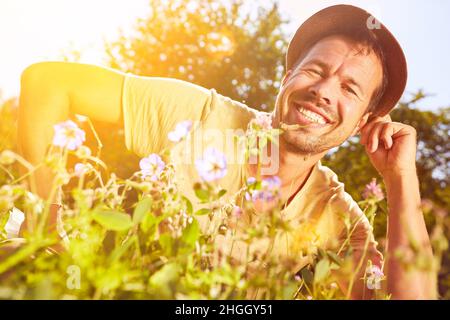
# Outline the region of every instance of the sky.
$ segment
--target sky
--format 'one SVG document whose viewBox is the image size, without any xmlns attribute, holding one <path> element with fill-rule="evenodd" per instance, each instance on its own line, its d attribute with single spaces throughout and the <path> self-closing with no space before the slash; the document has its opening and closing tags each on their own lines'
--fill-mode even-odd
<svg viewBox="0 0 450 320">
<path fill-rule="evenodd" d="M 145 17 L 148 12 L 148 0 L 0 0 L 0 42 L 2 46 L 0 53 L 0 100 L 18 95 L 20 86 L 20 74 L 25 67 L 32 63 L 44 60 L 61 60 L 64 54 L 70 53 L 74 49 L 82 52 L 82 62 L 102 64 L 104 56 L 103 43 L 116 37 L 120 28 L 125 31 L 131 29 L 136 18 Z M 434 110 L 440 107 L 450 106 L 450 90 L 446 76 L 450 73 L 450 20 L 448 16 L 450 9 L 450 0 L 370 0 L 348 1 L 318 0 L 278 0 L 282 12 L 291 22 L 285 27 L 289 38 L 301 23 L 316 11 L 333 4 L 346 3 L 359 6 L 371 12 L 392 31 L 402 46 L 408 61 L 409 75 L 405 97 L 421 88 L 433 95 L 419 104 L 422 109 Z M 257 5 L 264 0 L 246 0 L 246 2 Z"/>
</svg>

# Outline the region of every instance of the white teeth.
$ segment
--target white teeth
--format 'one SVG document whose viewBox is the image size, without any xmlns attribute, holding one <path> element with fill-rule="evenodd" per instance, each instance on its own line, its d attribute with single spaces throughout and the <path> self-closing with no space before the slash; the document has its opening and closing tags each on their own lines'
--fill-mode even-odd
<svg viewBox="0 0 450 320">
<path fill-rule="evenodd" d="M 312 121 L 319 124 L 325 124 L 327 123 L 325 119 L 320 115 L 316 113 L 306 109 L 302 107 L 299 107 L 297 108 L 300 113 L 307 118 Z"/>
</svg>

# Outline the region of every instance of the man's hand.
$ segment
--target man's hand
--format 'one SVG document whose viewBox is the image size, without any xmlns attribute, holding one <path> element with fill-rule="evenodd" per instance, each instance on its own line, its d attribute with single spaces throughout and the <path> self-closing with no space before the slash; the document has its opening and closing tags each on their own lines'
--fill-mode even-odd
<svg viewBox="0 0 450 320">
<path fill-rule="evenodd" d="M 413 127 L 397 122 L 392 122 L 390 116 L 388 115 L 384 117 L 378 117 L 368 123 L 362 128 L 360 141 L 366 148 L 367 153 L 373 165 L 383 177 L 400 175 L 413 173 L 415 176 L 416 168 L 416 132 Z"/>
</svg>

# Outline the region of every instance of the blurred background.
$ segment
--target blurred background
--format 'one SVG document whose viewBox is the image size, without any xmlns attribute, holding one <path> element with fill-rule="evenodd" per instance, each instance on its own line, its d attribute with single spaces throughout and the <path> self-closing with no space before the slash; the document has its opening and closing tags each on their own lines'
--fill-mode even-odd
<svg viewBox="0 0 450 320">
<path fill-rule="evenodd" d="M 17 104 L 22 70 L 31 63 L 46 60 L 72 61 L 99 64 L 140 75 L 173 77 L 189 81 L 208 88 L 214 88 L 220 93 L 260 110 L 268 111 L 272 109 L 284 71 L 284 55 L 288 41 L 300 23 L 315 12 L 329 5 L 340 3 L 354 4 L 367 9 L 390 28 L 404 48 L 409 65 L 409 79 L 405 94 L 400 104 L 392 113 L 393 119 L 412 125 L 417 129 L 419 141 L 417 157 L 422 196 L 428 207 L 425 213 L 428 228 L 432 230 L 436 220 L 436 214 L 447 214 L 450 208 L 449 160 L 450 156 L 450 94 L 447 77 L 450 71 L 450 40 L 450 26 L 446 15 L 450 12 L 450 1 L 443 0 L 423 1 L 405 1 L 370 0 L 352 1 L 249 0 L 243 1 L 189 0 L 77 0 L 3 0 L 0 4 L 0 40 L 3 46 L 0 52 L 0 151 L 6 149 L 16 150 Z M 374 178 L 381 179 L 371 165 L 358 141 L 354 138 L 328 154 L 325 163 L 335 171 L 355 200 L 360 200 L 364 186 Z M 124 148 L 123 128 L 102 123 L 94 123 L 104 145 L 102 156 L 112 171 L 123 177 L 128 176 L 138 168 L 138 159 Z M 443 298 L 450 299 L 450 255 L 447 251 L 444 257 L 440 274 L 440 291 Z M 375 232 L 382 247 L 386 229 L 386 215 L 379 214 L 376 221 Z M 0 186 L 7 181 L 7 176 L 0 170 Z M 95 139 L 91 136 L 88 143 L 95 149 Z M 450 227 L 446 226 L 446 235 L 448 240 Z"/>
</svg>

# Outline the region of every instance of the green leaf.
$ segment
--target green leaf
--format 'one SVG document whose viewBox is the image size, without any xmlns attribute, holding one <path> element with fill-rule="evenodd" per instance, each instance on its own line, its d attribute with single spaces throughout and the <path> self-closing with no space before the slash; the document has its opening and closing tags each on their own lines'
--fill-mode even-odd
<svg viewBox="0 0 450 320">
<path fill-rule="evenodd" d="M 218 198 L 220 198 L 224 195 L 225 195 L 227 191 L 225 189 L 221 189 L 218 194 Z"/>
<path fill-rule="evenodd" d="M 150 285 L 158 295 L 162 299 L 167 299 L 172 298 L 173 291 L 172 287 L 177 284 L 176 283 L 180 276 L 182 269 L 178 264 L 174 263 L 169 263 L 164 265 L 161 269 L 154 273 L 149 280 Z"/>
<path fill-rule="evenodd" d="M 301 277 L 306 285 L 309 287 L 311 287 L 314 279 L 314 274 L 306 267 L 304 267 L 301 271 L 300 273 Z"/>
<path fill-rule="evenodd" d="M 287 300 L 292 299 L 298 288 L 297 284 L 293 283 L 288 283 L 287 285 L 283 287 L 282 292 L 283 296 L 283 300 Z"/>
<path fill-rule="evenodd" d="M 330 271 L 330 264 L 328 260 L 327 259 L 323 259 L 318 262 L 315 268 L 314 281 L 316 283 L 318 283 L 324 280 L 328 275 Z"/>
<path fill-rule="evenodd" d="M 342 260 L 336 253 L 329 251 L 327 251 L 327 255 L 331 260 L 331 261 L 335 263 L 339 266 L 343 265 L 342 264 Z"/>
<path fill-rule="evenodd" d="M 318 255 L 320 259 L 326 258 L 327 256 L 327 255 L 326 251 L 321 248 L 318 248 Z"/>
<path fill-rule="evenodd" d="M 133 224 L 136 225 L 140 223 L 144 218 L 146 214 L 150 211 L 152 204 L 152 199 L 148 197 L 146 197 L 137 203 L 136 207 L 133 214 Z"/>
<path fill-rule="evenodd" d="M 166 256 L 169 256 L 173 254 L 175 250 L 175 240 L 170 235 L 165 233 L 166 234 L 162 234 L 159 239 L 159 243 L 161 247 L 162 250 Z"/>
<path fill-rule="evenodd" d="M 134 235 L 131 237 L 124 243 L 114 249 L 114 250 L 111 254 L 108 260 L 109 260 L 109 264 L 111 264 L 118 260 L 125 252 L 127 252 L 130 247 L 137 239 L 136 235 Z"/>
<path fill-rule="evenodd" d="M 191 202 L 187 197 L 183 196 L 182 195 L 182 199 L 185 201 L 187 209 L 187 213 L 190 215 L 194 214 L 193 213 L 193 207 Z"/>
<path fill-rule="evenodd" d="M 182 236 L 182 241 L 191 246 L 195 245 L 195 243 L 198 239 L 200 235 L 200 230 L 197 219 L 193 219 L 192 223 L 188 225 L 187 226 L 183 231 Z"/>
<path fill-rule="evenodd" d="M 210 197 L 210 194 L 208 190 L 203 189 L 199 188 L 201 189 L 195 189 L 195 194 L 197 197 L 199 199 L 203 201 L 208 201 Z"/>
<path fill-rule="evenodd" d="M 131 217 L 127 214 L 122 212 L 111 210 L 100 210 L 98 211 L 94 211 L 92 216 L 94 220 L 108 230 L 119 231 L 125 231 L 132 227 L 133 223 L 132 224 Z"/>
<path fill-rule="evenodd" d="M 195 215 L 205 215 L 209 213 L 210 211 L 210 209 L 204 208 L 200 209 L 195 212 Z"/>
</svg>

